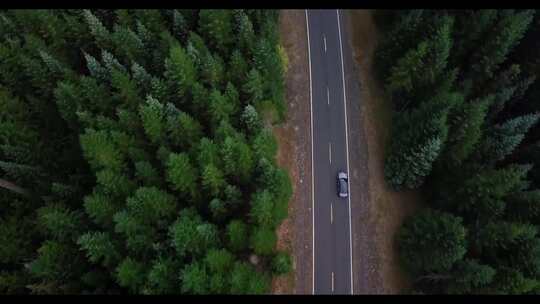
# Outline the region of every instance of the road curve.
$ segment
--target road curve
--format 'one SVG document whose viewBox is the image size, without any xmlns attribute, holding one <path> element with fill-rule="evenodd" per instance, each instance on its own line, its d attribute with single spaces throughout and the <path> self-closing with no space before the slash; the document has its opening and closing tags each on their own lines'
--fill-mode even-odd
<svg viewBox="0 0 540 304">
<path fill-rule="evenodd" d="M 313 253 L 313 294 L 353 294 L 353 287 L 350 197 L 344 199 L 337 196 L 337 171 L 349 172 L 346 97 L 342 52 L 341 13 L 337 10 L 306 10 L 306 19 L 308 35 L 308 54 L 309 58 L 312 143 L 312 155 Z"/>
</svg>

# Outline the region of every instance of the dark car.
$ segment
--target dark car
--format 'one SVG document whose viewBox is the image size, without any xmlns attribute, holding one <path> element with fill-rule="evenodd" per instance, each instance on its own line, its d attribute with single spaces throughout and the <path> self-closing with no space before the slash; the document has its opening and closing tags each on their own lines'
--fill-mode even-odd
<svg viewBox="0 0 540 304">
<path fill-rule="evenodd" d="M 338 196 L 344 198 L 348 196 L 348 177 L 347 173 L 343 172 L 339 172 L 337 178 L 337 184 Z"/>
</svg>

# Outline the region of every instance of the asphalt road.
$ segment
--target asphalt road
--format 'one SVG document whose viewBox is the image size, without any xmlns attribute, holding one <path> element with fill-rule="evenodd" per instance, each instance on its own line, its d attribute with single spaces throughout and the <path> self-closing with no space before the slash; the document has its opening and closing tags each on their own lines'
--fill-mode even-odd
<svg viewBox="0 0 540 304">
<path fill-rule="evenodd" d="M 352 256 L 350 216 L 350 198 L 339 198 L 337 194 L 337 173 L 341 170 L 348 173 L 348 154 L 346 104 L 343 72 L 341 14 L 336 10 L 306 10 L 309 46 L 312 138 L 313 206 L 313 294 L 352 294 Z"/>
</svg>

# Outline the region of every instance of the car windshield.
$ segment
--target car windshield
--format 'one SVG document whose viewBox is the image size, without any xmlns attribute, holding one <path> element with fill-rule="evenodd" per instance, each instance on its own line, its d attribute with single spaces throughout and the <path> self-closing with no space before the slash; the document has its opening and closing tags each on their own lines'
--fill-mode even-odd
<svg viewBox="0 0 540 304">
<path fill-rule="evenodd" d="M 344 179 L 340 179 L 339 181 L 340 189 L 340 193 L 346 193 L 347 191 L 347 185 L 345 180 Z"/>
</svg>

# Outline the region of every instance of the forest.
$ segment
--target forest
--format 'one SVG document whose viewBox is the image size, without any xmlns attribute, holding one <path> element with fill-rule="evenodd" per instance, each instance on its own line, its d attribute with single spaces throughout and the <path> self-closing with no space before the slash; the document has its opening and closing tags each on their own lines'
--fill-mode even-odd
<svg viewBox="0 0 540 304">
<path fill-rule="evenodd" d="M 383 37 L 376 50 L 375 71 L 393 105 L 392 138 L 385 157 L 385 179 L 396 192 L 412 190 L 420 192 L 422 209 L 403 223 L 396 237 L 401 264 L 411 280 L 412 287 L 407 293 L 422 294 L 540 294 L 540 126 L 538 122 L 540 115 L 540 12 L 533 10 L 444 10 L 425 10 L 378 11 L 376 21 Z"/>
<path fill-rule="evenodd" d="M 276 250 L 276 228 L 287 215 L 287 207 L 292 191 L 288 173 L 276 164 L 277 143 L 271 129 L 274 122 L 283 120 L 286 115 L 283 76 L 285 58 L 278 38 L 278 10 L 60 10 L 0 10 L 0 294 L 269 294 L 272 277 L 289 272 L 291 267 L 290 254 Z"/>
</svg>

